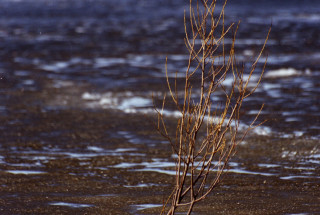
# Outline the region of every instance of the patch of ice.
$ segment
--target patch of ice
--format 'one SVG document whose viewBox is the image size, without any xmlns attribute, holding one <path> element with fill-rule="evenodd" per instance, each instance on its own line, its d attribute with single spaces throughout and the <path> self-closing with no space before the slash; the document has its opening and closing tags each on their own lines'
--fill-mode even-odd
<svg viewBox="0 0 320 215">
<path fill-rule="evenodd" d="M 233 162 L 229 162 L 228 165 L 232 168 L 228 169 L 227 169 L 224 171 L 231 172 L 239 174 L 248 174 L 257 175 L 270 176 L 274 176 L 275 174 L 260 172 L 258 172 L 246 170 L 243 168 L 241 168 L 239 163 Z M 214 165 L 219 166 L 223 165 L 225 163 L 223 162 L 219 162 L 221 163 L 215 162 L 214 161 Z"/>
<path fill-rule="evenodd" d="M 42 160 L 41 161 L 53 160 L 57 159 L 55 157 L 47 156 L 24 156 L 21 158 L 33 160 L 38 160 L 38 161 Z"/>
<path fill-rule="evenodd" d="M 56 206 L 64 206 L 74 208 L 81 208 L 92 207 L 95 205 L 89 204 L 83 204 L 75 203 L 59 202 L 51 202 L 53 203 L 49 203 L 49 205 Z"/>
<path fill-rule="evenodd" d="M 239 174 L 248 174 L 255 175 L 270 176 L 274 176 L 276 175 L 271 173 L 267 173 L 259 172 L 251 171 L 240 169 L 236 168 L 238 169 L 228 169 L 227 172 L 231 172 Z"/>
<path fill-rule="evenodd" d="M 177 111 L 166 110 L 161 111 L 162 114 L 166 116 L 173 117 L 177 117 L 177 118 L 182 116 L 181 112 L 176 110 Z"/>
<path fill-rule="evenodd" d="M 38 41 L 64 41 L 65 39 L 65 37 L 61 35 L 48 35 L 40 34 L 42 35 L 38 35 L 35 39 Z"/>
<path fill-rule="evenodd" d="M 181 55 L 175 54 L 177 55 L 170 55 L 169 54 L 168 59 L 176 61 L 184 61 L 189 59 L 189 55 Z"/>
<path fill-rule="evenodd" d="M 136 210 L 142 210 L 150 208 L 160 207 L 164 206 L 160 204 L 140 204 L 138 205 L 134 205 L 132 206 L 136 208 Z"/>
<path fill-rule="evenodd" d="M 144 169 L 135 170 L 135 171 L 150 172 L 155 172 L 168 175 L 176 175 L 176 171 L 174 170 L 167 170 L 152 168 L 142 168 Z"/>
<path fill-rule="evenodd" d="M 246 141 L 242 141 L 238 144 L 241 145 L 247 145 L 249 143 Z"/>
<path fill-rule="evenodd" d="M 290 151 L 292 152 L 288 151 L 283 151 L 281 157 L 284 158 L 288 158 L 286 157 L 290 158 L 294 158 L 297 154 L 297 151 Z"/>
<path fill-rule="evenodd" d="M 265 40 L 263 39 L 236 39 L 235 42 L 236 45 L 263 45 L 265 42 Z M 225 38 L 223 41 L 224 45 L 231 44 L 234 42 L 233 39 Z M 277 41 L 275 40 L 268 40 L 268 45 L 273 45 L 277 44 Z M 203 40 L 199 39 L 196 39 L 195 42 L 196 45 L 198 45 L 202 44 Z M 221 42 L 220 40 L 221 44 L 222 44 L 222 39 Z"/>
<path fill-rule="evenodd" d="M 262 111 L 260 112 L 260 110 L 251 110 L 247 112 L 247 114 L 252 115 L 257 115 L 259 112 L 261 113 L 259 114 L 266 114 L 270 113 L 266 111 Z"/>
<path fill-rule="evenodd" d="M 139 171 L 146 172 L 144 171 L 151 172 L 156 172 L 165 174 L 170 175 L 175 175 L 177 171 L 173 170 L 165 170 L 161 168 L 174 167 L 177 165 L 173 162 L 170 162 L 159 159 L 155 159 L 151 162 L 134 163 L 130 163 L 124 162 L 110 167 L 117 168 L 132 168 L 137 167 L 132 171 Z"/>
<path fill-rule="evenodd" d="M 264 126 L 259 126 L 252 130 L 253 133 L 264 136 L 268 136 L 272 134 L 272 130 L 270 127 Z M 166 116 L 180 118 L 182 115 L 180 111 L 174 111 L 165 110 L 161 111 L 161 113 Z M 210 120 L 210 122 L 215 123 L 220 123 L 220 117 L 209 117 L 205 116 L 204 119 L 206 121 Z M 248 125 L 244 124 L 245 123 L 240 123 L 239 128 L 240 129 L 244 130 L 248 128 Z M 226 125 L 229 119 L 227 118 L 225 118 L 223 125 Z M 149 111 L 151 112 L 149 113 L 154 113 L 154 109 L 153 109 Z"/>
<path fill-rule="evenodd" d="M 293 136 L 293 134 L 290 134 L 284 133 L 279 136 L 282 138 L 286 138 L 284 139 L 288 138 L 292 138 Z"/>
<path fill-rule="evenodd" d="M 233 85 L 234 81 L 233 77 L 228 77 L 223 81 L 223 85 L 226 86 L 231 87 Z"/>
<path fill-rule="evenodd" d="M 308 213 L 292 213 L 290 214 L 285 214 L 288 215 L 311 215 Z"/>
<path fill-rule="evenodd" d="M 282 111 L 281 115 L 282 114 L 284 116 L 290 116 L 294 115 L 294 116 L 298 115 L 302 115 L 307 113 L 304 111 Z"/>
<path fill-rule="evenodd" d="M 138 149 L 136 148 L 119 148 L 115 149 L 115 152 L 124 152 L 131 151 L 135 151 Z"/>
<path fill-rule="evenodd" d="M 80 160 L 83 159 L 84 159 L 91 157 L 95 157 L 99 155 L 96 153 L 84 153 L 68 152 L 64 152 L 66 153 L 62 153 L 72 158 L 76 158 Z"/>
<path fill-rule="evenodd" d="M 311 152 L 312 154 L 306 158 L 308 160 L 305 160 L 309 163 L 320 164 L 320 154 L 315 153 L 313 149 Z"/>
<path fill-rule="evenodd" d="M 88 148 L 87 146 L 88 150 L 97 152 L 101 152 L 105 150 L 104 149 L 100 147 L 92 146 L 88 146 Z"/>
<path fill-rule="evenodd" d="M 24 80 L 22 83 L 25 85 L 30 85 L 28 86 L 33 85 L 35 84 L 35 81 L 30 79 L 26 79 L 28 80 Z"/>
<path fill-rule="evenodd" d="M 257 82 L 258 81 L 260 77 L 258 75 L 254 74 L 252 74 L 249 81 L 248 86 L 249 87 L 255 87 Z M 226 86 L 231 87 L 233 85 L 234 81 L 234 77 L 232 76 L 228 76 L 228 78 L 227 76 L 223 82 L 222 81 L 223 86 Z M 249 76 L 250 75 L 246 74 L 244 76 L 243 74 L 243 79 L 244 83 L 248 80 Z"/>
<path fill-rule="evenodd" d="M 282 69 L 275 70 L 271 70 L 267 72 L 266 71 L 265 77 L 270 78 L 279 78 L 292 76 L 296 76 L 301 74 L 301 71 L 299 71 L 293 68 L 280 68 Z"/>
<path fill-rule="evenodd" d="M 84 160 L 92 157 L 103 156 L 118 156 L 123 155 L 123 152 L 116 151 L 112 150 L 108 150 L 103 152 L 97 151 L 90 153 L 91 152 L 85 153 L 67 152 L 62 152 L 59 154 L 63 154 L 72 158 L 75 158 L 80 160 Z M 145 156 L 145 154 L 141 153 L 126 153 L 126 155 L 131 156 Z"/>
<path fill-rule="evenodd" d="M 44 70 L 58 72 L 62 69 L 63 69 L 67 68 L 70 64 L 68 62 L 64 62 L 60 61 L 62 62 L 57 62 L 52 64 L 48 64 L 40 66 L 40 68 Z"/>
<path fill-rule="evenodd" d="M 309 163 L 320 164 L 320 160 L 316 159 L 309 159 L 308 161 Z"/>
<path fill-rule="evenodd" d="M 296 117 L 288 117 L 290 118 L 286 118 L 285 121 L 288 122 L 298 122 L 302 120 Z"/>
<path fill-rule="evenodd" d="M 308 157 L 312 158 L 315 158 L 320 159 L 320 154 L 313 154 Z"/>
<path fill-rule="evenodd" d="M 269 65 L 270 64 L 277 65 L 289 62 L 294 60 L 297 56 L 295 55 L 272 55 L 274 56 L 269 56 L 267 60 L 267 64 Z M 261 57 L 260 59 L 263 63 L 266 59 L 265 57 Z"/>
<path fill-rule="evenodd" d="M 281 85 L 279 84 L 267 83 L 263 83 L 262 86 L 263 89 L 270 97 L 275 98 L 280 98 L 282 97 L 280 89 L 281 89 Z"/>
<path fill-rule="evenodd" d="M 25 0 L 11 0 L 9 1 L 16 2 L 21 2 Z"/>
<path fill-rule="evenodd" d="M 147 98 L 140 96 L 134 96 L 127 92 L 119 94 L 114 94 L 109 92 L 107 93 L 102 94 L 85 92 L 81 95 L 82 99 L 89 101 L 88 106 L 94 107 L 95 106 L 99 106 L 103 108 L 108 108 L 121 110 L 128 113 L 132 112 L 137 108 L 143 108 L 147 107 L 152 106 L 152 103 L 151 98 Z"/>
<path fill-rule="evenodd" d="M 269 89 L 271 90 L 266 90 L 267 95 L 271 97 L 272 98 L 282 98 L 282 95 L 280 89 Z"/>
<path fill-rule="evenodd" d="M 272 134 L 272 129 L 270 127 L 264 126 L 259 126 L 252 130 L 253 133 L 264 136 L 268 136 Z"/>
<path fill-rule="evenodd" d="M 281 165 L 273 164 L 266 164 L 262 163 L 257 165 L 260 167 L 269 168 L 281 167 L 279 166 Z"/>
<path fill-rule="evenodd" d="M 264 90 L 266 91 L 274 89 L 280 89 L 281 87 L 281 85 L 279 84 L 267 83 L 263 83 L 262 85 Z"/>
<path fill-rule="evenodd" d="M 17 163 L 11 164 L 11 163 L 7 165 L 19 167 L 27 167 L 29 168 L 32 167 L 36 167 L 43 166 L 40 162 L 40 161 L 35 162 L 37 163 Z"/>
<path fill-rule="evenodd" d="M 320 176 L 308 176 L 297 175 L 293 176 L 288 176 L 280 177 L 280 179 L 286 180 L 290 180 L 300 178 L 316 178 L 316 179 L 320 178 Z"/>
<path fill-rule="evenodd" d="M 128 55 L 127 62 L 130 66 L 135 67 L 150 67 L 155 65 L 155 56 L 147 55 Z"/>
<path fill-rule="evenodd" d="M 128 98 L 123 100 L 118 107 L 119 109 L 124 110 L 133 108 L 137 108 L 142 107 L 151 106 L 152 104 L 151 100 L 146 98 L 140 97 L 131 97 L 133 98 Z"/>
<path fill-rule="evenodd" d="M 111 167 L 116 168 L 130 168 L 142 165 L 139 163 L 132 163 L 122 162 L 124 163 L 117 164 Z"/>
<path fill-rule="evenodd" d="M 300 137 L 304 135 L 304 132 L 302 131 L 295 131 L 293 132 L 295 137 Z"/>
<path fill-rule="evenodd" d="M 57 150 L 55 151 L 46 151 L 47 155 L 48 156 L 41 156 L 37 155 L 44 152 L 42 151 L 23 151 L 19 152 L 24 154 L 24 155 L 19 157 L 30 161 L 36 161 L 38 162 L 32 165 L 40 166 L 45 162 L 50 160 L 54 160 L 58 158 L 61 158 L 61 156 L 65 156 L 71 158 L 81 160 L 86 160 L 93 157 L 102 156 L 122 156 L 125 151 L 127 156 L 145 156 L 145 153 L 141 153 L 131 152 L 137 150 L 134 148 L 128 148 L 112 149 L 108 150 L 98 147 L 93 146 L 89 146 L 84 152 L 68 151 Z"/>
<path fill-rule="evenodd" d="M 115 108 L 117 107 L 119 102 L 118 103 L 118 98 L 107 97 L 103 97 L 99 100 L 99 104 L 102 106 L 104 106 L 110 108 Z"/>
<path fill-rule="evenodd" d="M 16 174 L 31 175 L 41 174 L 45 174 L 48 173 L 43 171 L 27 170 L 7 170 L 5 171 L 12 174 Z"/>
<path fill-rule="evenodd" d="M 130 143 L 134 144 L 138 144 L 143 142 L 146 141 L 138 137 L 133 133 L 126 131 L 119 131 L 118 134 L 119 134 L 129 141 Z"/>
<path fill-rule="evenodd" d="M 98 58 L 94 59 L 94 66 L 97 68 L 106 67 L 108 67 L 112 66 L 126 63 L 126 59 L 124 58 Z"/>
<path fill-rule="evenodd" d="M 82 64 L 89 65 L 91 64 L 91 60 L 83 58 L 77 57 L 73 57 L 75 58 L 72 58 L 69 60 L 70 64 L 74 65 L 77 64 Z"/>
<path fill-rule="evenodd" d="M 309 90 L 313 88 L 314 88 L 314 84 L 310 82 L 306 81 L 302 83 L 301 82 L 300 86 L 302 89 Z"/>
<path fill-rule="evenodd" d="M 144 184 L 130 185 L 124 185 L 124 187 L 133 188 L 142 188 L 146 187 L 159 186 L 159 184 L 156 184 L 150 183 L 148 184 Z"/>
<path fill-rule="evenodd" d="M 170 167 L 174 167 L 177 165 L 173 162 L 163 161 L 159 160 L 155 160 L 151 162 L 133 163 L 128 163 L 124 162 L 113 166 L 111 167 L 118 168 L 128 168 L 137 167 L 141 166 L 149 168 L 159 168 Z"/>
<path fill-rule="evenodd" d="M 289 13 L 284 14 L 280 14 L 280 13 L 275 16 L 273 16 L 273 21 L 275 24 L 279 22 L 288 21 L 298 23 L 296 22 L 309 23 L 319 23 L 320 19 L 320 16 L 317 14 L 312 13 L 308 13 L 300 12 L 302 13 L 294 14 L 287 14 Z"/>
<path fill-rule="evenodd" d="M 243 55 L 249 56 L 253 56 L 254 54 L 253 50 L 249 50 L 247 49 L 243 51 Z"/>
<path fill-rule="evenodd" d="M 71 81 L 61 80 L 54 80 L 53 83 L 53 87 L 55 88 L 70 87 L 74 85 L 75 84 Z"/>
<path fill-rule="evenodd" d="M 176 171 L 174 170 L 169 170 L 163 169 L 161 168 L 174 167 L 177 165 L 173 162 L 162 161 L 161 159 L 157 159 L 152 162 L 132 163 L 122 163 L 112 166 L 114 168 L 131 168 L 138 167 L 133 170 L 134 171 L 141 171 L 146 172 L 144 171 L 156 172 L 165 174 L 170 175 L 176 175 Z M 239 168 L 239 164 L 234 162 L 227 163 L 231 168 L 225 171 L 236 173 L 239 174 L 248 174 L 257 175 L 270 176 L 274 176 L 275 174 L 260 172 L 250 171 Z M 217 166 L 222 165 L 222 164 L 217 163 L 213 162 L 213 164 Z M 144 168 L 139 168 L 139 167 L 143 167 Z"/>
<path fill-rule="evenodd" d="M 316 168 L 310 167 L 300 167 L 302 166 L 298 167 L 284 166 L 284 168 L 289 169 L 303 170 L 314 171 L 315 169 Z M 305 171 L 304 174 L 312 174 L 312 172 L 306 173 Z"/>
<path fill-rule="evenodd" d="M 156 114 L 154 108 L 151 108 L 152 104 L 151 98 L 147 98 L 140 96 L 134 96 L 132 92 L 112 93 L 110 92 L 102 94 L 86 92 L 82 94 L 82 99 L 88 101 L 87 106 L 94 108 L 94 107 L 107 108 L 120 110 L 126 113 L 135 114 L 139 113 L 142 114 Z M 173 117 L 178 118 L 182 116 L 181 112 L 177 110 L 171 110 L 166 109 L 158 111 L 166 117 Z M 270 128 L 265 126 L 260 126 L 253 130 L 257 135 L 270 135 L 272 132 Z M 217 117 L 211 117 L 205 116 L 205 121 L 209 120 L 214 123 L 220 123 L 221 118 Z M 242 123 L 239 128 L 244 129 L 248 128 L 248 126 Z M 228 117 L 224 121 L 224 125 L 229 121 Z M 121 135 L 129 136 L 128 134 L 122 133 Z M 132 140 L 132 137 L 128 137 L 128 139 Z"/>
</svg>

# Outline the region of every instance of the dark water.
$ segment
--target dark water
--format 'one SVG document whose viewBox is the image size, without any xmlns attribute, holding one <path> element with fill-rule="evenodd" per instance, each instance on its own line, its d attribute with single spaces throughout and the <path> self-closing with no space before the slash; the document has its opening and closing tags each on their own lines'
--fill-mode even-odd
<svg viewBox="0 0 320 215">
<path fill-rule="evenodd" d="M 185 70 L 188 54 L 184 46 L 183 14 L 187 1 L 177 0 L 173 1 L 165 0 L 150 1 L 144 0 L 76 0 L 34 0 L 0 0 L 0 114 L 2 121 L 0 125 L 1 136 L 0 149 L 0 171 L 15 175 L 46 175 L 48 166 L 53 160 L 66 159 L 76 160 L 79 166 L 75 167 L 89 172 L 83 174 L 99 175 L 98 170 L 103 172 L 103 162 L 92 172 L 91 165 L 95 157 L 116 157 L 114 164 L 106 162 L 106 167 L 120 169 L 133 167 L 172 176 L 172 170 L 163 169 L 175 164 L 160 156 L 144 163 L 142 157 L 148 157 L 145 147 L 155 147 L 160 140 L 135 128 L 134 122 L 141 118 L 141 114 L 153 112 L 151 94 L 160 95 L 166 90 L 164 65 L 166 56 L 168 57 L 168 69 L 172 72 L 178 71 L 179 78 Z M 264 79 L 256 94 L 252 96 L 245 106 L 243 124 L 248 123 L 247 119 L 252 118 L 259 108 L 258 104 L 266 103 L 261 118 L 270 120 L 254 132 L 264 138 L 280 138 L 277 140 L 298 139 L 313 142 L 308 149 L 309 154 L 303 153 L 297 167 L 303 173 L 287 173 L 279 160 L 275 164 L 266 158 L 256 167 L 267 169 L 265 173 L 258 173 L 238 163 L 233 164 L 233 172 L 238 173 L 267 176 L 276 175 L 284 180 L 296 178 L 318 178 L 317 173 L 310 170 L 319 170 L 320 104 L 320 4 L 316 1 L 254 1 L 228 1 L 226 17 L 226 24 L 242 19 L 236 43 L 238 58 L 248 66 L 261 47 L 271 24 L 272 30 L 267 46 L 268 62 Z M 120 117 L 104 122 L 97 116 L 81 116 L 82 111 L 93 114 L 106 112 Z M 52 201 L 45 205 L 90 208 L 91 204 L 64 205 L 64 201 Z M 291 160 L 300 150 L 282 150 L 277 156 Z M 167 116 L 173 117 L 177 114 L 172 109 L 166 109 Z M 152 187 L 153 182 L 136 184 L 141 187 Z M 116 179 L 108 176 L 113 187 L 118 183 Z M 72 110 L 81 111 L 77 114 L 67 112 Z M 272 172 L 269 168 L 277 168 L 277 173 Z M 129 156 L 122 160 L 116 160 L 122 156 Z M 226 86 L 231 83 L 227 78 Z M 87 123 L 91 126 L 82 128 Z M 130 159 L 137 156 L 138 160 Z M 70 123 L 77 118 L 76 123 Z M 86 136 L 89 129 L 90 136 Z"/>
<path fill-rule="evenodd" d="M 122 100 L 118 97 L 130 97 L 131 100 L 120 106 L 124 108 L 127 103 L 134 102 L 133 98 L 138 97 L 144 106 L 150 104 L 149 93 L 166 89 L 152 89 L 152 85 L 160 87 L 163 82 L 165 56 L 169 58 L 169 70 L 183 73 L 187 56 L 183 43 L 183 19 L 184 1 L 56 1 L 2 1 L 0 27 L 1 25 L 1 40 L 0 44 L 2 88 L 3 100 L 1 110 L 3 114 L 11 110 L 7 100 L 12 99 L 7 95 L 21 90 L 28 91 L 41 91 L 42 86 L 56 88 L 71 85 L 87 84 L 91 89 L 82 89 L 82 97 L 74 98 L 85 106 L 90 104 L 86 96 L 92 92 L 101 93 L 92 100 L 98 103 L 104 103 L 101 99 L 105 99 L 105 104 L 100 107 L 109 108 L 108 103 L 118 103 L 110 100 Z M 320 122 L 319 111 L 319 64 L 320 54 L 319 27 L 320 17 L 317 3 L 313 1 L 262 1 L 258 3 L 253 1 L 229 2 L 227 22 L 242 20 L 237 42 L 239 59 L 249 63 L 263 43 L 268 29 L 272 22 L 272 31 L 268 44 L 267 52 L 269 56 L 265 79 L 253 103 L 266 103 L 265 113 L 278 120 L 271 130 L 286 135 L 302 135 L 313 138 L 318 138 Z M 110 104 L 111 109 L 120 104 Z M 131 95 L 126 95 L 118 91 L 125 91 Z M 52 86 L 42 81 L 50 81 Z M 62 106 L 65 101 L 57 102 Z M 44 108 L 51 105 L 42 104 Z M 137 103 L 130 106 L 141 106 Z"/>
</svg>

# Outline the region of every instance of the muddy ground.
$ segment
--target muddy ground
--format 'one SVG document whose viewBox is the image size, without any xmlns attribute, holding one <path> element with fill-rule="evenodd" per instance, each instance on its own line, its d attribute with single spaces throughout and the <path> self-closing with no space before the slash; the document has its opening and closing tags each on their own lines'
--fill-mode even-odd
<svg viewBox="0 0 320 215">
<path fill-rule="evenodd" d="M 173 170 L 173 167 L 144 169 L 141 164 L 156 161 L 172 161 L 170 145 L 163 140 L 154 130 L 151 115 L 128 114 L 113 110 L 95 110 L 75 108 L 52 110 L 30 105 L 23 98 L 34 98 L 27 92 L 21 92 L 21 95 L 14 97 L 21 100 L 12 109 L 11 115 L 1 116 L 2 130 L 1 140 L 0 185 L 0 214 L 159 214 L 163 202 L 172 191 L 174 176 L 160 170 Z M 312 158 L 312 151 L 318 146 L 318 141 L 301 138 L 289 139 L 270 136 L 249 135 L 244 144 L 238 145 L 237 154 L 232 160 L 240 169 L 248 172 L 239 172 L 231 167 L 221 183 L 208 198 L 194 208 L 196 214 L 320 214 L 319 157 Z M 120 164 L 132 163 L 137 165 L 127 166 Z M 37 93 L 37 99 L 42 96 Z"/>
</svg>

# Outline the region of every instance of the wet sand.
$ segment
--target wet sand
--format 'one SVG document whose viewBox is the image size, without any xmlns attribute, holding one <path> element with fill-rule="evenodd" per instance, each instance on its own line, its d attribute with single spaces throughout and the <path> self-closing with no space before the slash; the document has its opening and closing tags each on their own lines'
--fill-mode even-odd
<svg viewBox="0 0 320 215">
<path fill-rule="evenodd" d="M 1 141 L 6 143 L 1 145 L 0 179 L 1 183 L 0 198 L 0 214 L 159 214 L 160 207 L 171 191 L 174 178 L 170 146 L 153 130 L 152 115 L 126 114 L 120 111 L 80 109 L 76 107 L 64 110 L 46 110 L 26 104 L 22 97 L 33 98 L 24 91 L 20 101 L 11 111 L 15 111 L 14 118 L 1 116 L 1 121 L 7 125 L 2 131 Z M 244 144 L 238 146 L 237 154 L 231 162 L 229 171 L 222 182 L 204 202 L 195 206 L 195 214 L 316 214 L 320 212 L 319 157 L 315 150 L 318 146 L 318 141 L 299 138 L 288 139 L 270 136 L 249 135 Z M 157 162 L 165 164 L 157 167 Z"/>
</svg>

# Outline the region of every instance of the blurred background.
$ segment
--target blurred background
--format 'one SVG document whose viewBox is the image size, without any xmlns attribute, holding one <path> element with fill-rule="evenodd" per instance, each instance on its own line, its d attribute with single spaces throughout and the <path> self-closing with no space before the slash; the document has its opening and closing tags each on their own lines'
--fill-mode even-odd
<svg viewBox="0 0 320 215">
<path fill-rule="evenodd" d="M 35 1 L 27 0 L 14 1 L 2 0 L 0 8 L 0 34 L 1 114 L 7 114 L 11 109 L 10 104 L 16 103 L 15 95 L 22 91 L 26 94 L 22 97 L 35 97 L 27 105 L 39 105 L 43 108 L 66 108 L 73 105 L 96 108 L 139 108 L 151 105 L 150 96 L 151 92 L 162 92 L 166 90 L 163 85 L 165 57 L 168 57 L 168 68 L 171 73 L 177 71 L 183 75 L 186 65 L 187 51 L 184 45 L 183 13 L 186 8 L 186 2 L 181 0 L 174 1 L 136 1 L 126 0 L 118 1 L 108 0 L 82 1 L 64 0 L 51 1 L 39 0 Z M 258 1 L 242 0 L 230 2 L 226 10 L 226 24 L 241 21 L 236 43 L 238 59 L 248 65 L 253 62 L 264 42 L 268 29 L 272 24 L 272 30 L 267 47 L 268 63 L 264 81 L 257 94 L 256 103 L 266 103 L 264 114 L 273 114 L 269 117 L 279 120 L 272 126 L 274 131 L 286 135 L 303 135 L 313 138 L 319 137 L 319 48 L 320 44 L 319 35 L 319 3 L 315 1 Z M 18 103 L 25 102 L 20 97 Z M 34 96 L 39 93 L 43 96 Z M 72 92 L 67 91 L 71 88 Z"/>
</svg>

